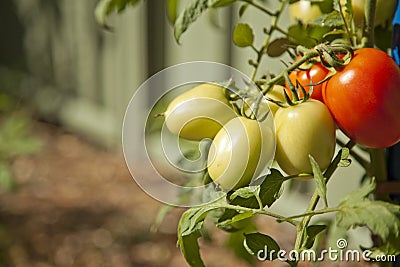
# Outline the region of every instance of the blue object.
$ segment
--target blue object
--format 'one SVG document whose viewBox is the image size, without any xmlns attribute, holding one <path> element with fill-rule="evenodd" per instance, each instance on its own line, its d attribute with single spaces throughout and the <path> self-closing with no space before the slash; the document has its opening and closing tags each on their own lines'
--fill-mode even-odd
<svg viewBox="0 0 400 267">
<path fill-rule="evenodd" d="M 400 143 L 396 144 L 396 145 L 389 148 L 388 151 L 387 161 L 388 175 L 389 180 L 400 181 Z M 398 3 L 396 10 L 392 23 L 393 27 L 392 48 L 392 56 L 398 65 L 400 65 L 400 6 Z M 391 195 L 392 199 L 400 203 L 400 195 L 398 194 L 396 195 Z"/>
<path fill-rule="evenodd" d="M 400 181 L 400 142 L 388 149 L 387 157 L 388 179 L 393 181 Z M 397 1 L 397 5 L 395 14 L 392 23 L 393 27 L 392 46 L 392 57 L 400 67 L 400 8 L 399 1 Z M 395 262 L 393 262 L 393 267 L 400 267 L 400 256 L 397 256 Z M 400 203 L 400 195 L 399 194 L 395 195 L 391 195 L 391 198 L 399 203 Z"/>
</svg>

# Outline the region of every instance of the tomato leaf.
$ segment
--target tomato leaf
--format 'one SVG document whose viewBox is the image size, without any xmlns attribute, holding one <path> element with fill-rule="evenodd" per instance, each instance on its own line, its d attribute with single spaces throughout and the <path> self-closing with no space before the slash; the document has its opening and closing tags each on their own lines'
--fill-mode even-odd
<svg viewBox="0 0 400 267">
<path fill-rule="evenodd" d="M 174 34 L 175 38 L 178 43 L 182 34 L 187 30 L 189 26 L 199 18 L 204 12 L 210 8 L 215 8 L 225 6 L 231 4 L 236 1 L 232 0 L 195 0 L 188 5 L 184 9 L 175 20 L 174 29 Z"/>
<path fill-rule="evenodd" d="M 200 231 L 196 231 L 191 234 L 182 236 L 180 236 L 178 240 L 178 244 L 180 248 L 183 255 L 190 266 L 195 267 L 205 267 L 205 266 L 201 258 L 199 250 L 200 250 L 197 240 L 200 236 Z"/>
<path fill-rule="evenodd" d="M 252 29 L 248 24 L 244 23 L 238 23 L 240 24 L 236 24 L 233 33 L 233 41 L 237 46 L 241 47 L 245 47 L 250 46 L 253 44 L 254 40 L 254 34 Z"/>
<path fill-rule="evenodd" d="M 367 226 L 373 233 L 381 238 L 385 246 L 378 248 L 384 250 L 389 253 L 400 253 L 400 206 L 390 203 L 382 201 L 374 201 L 369 199 L 368 196 L 375 190 L 375 179 L 369 184 L 363 185 L 360 189 L 346 196 L 339 204 L 340 211 L 336 214 L 336 222 L 338 226 L 348 229 L 360 226 Z"/>
<path fill-rule="evenodd" d="M 239 17 L 242 17 L 245 12 L 249 6 L 249 4 L 244 4 L 240 7 L 239 12 Z"/>
<path fill-rule="evenodd" d="M 267 235 L 256 232 L 258 233 L 245 234 L 244 246 L 251 255 L 255 255 L 259 257 L 261 256 L 263 260 L 269 260 L 271 261 L 277 258 L 277 254 L 280 249 L 280 248 L 276 241 L 271 237 Z"/>
<path fill-rule="evenodd" d="M 249 187 L 240 188 L 235 191 L 230 197 L 231 200 L 235 199 L 237 197 L 245 198 L 246 199 L 259 195 L 260 191 L 260 186 L 247 186 Z"/>
<path fill-rule="evenodd" d="M 217 8 L 217 7 L 221 7 L 233 4 L 233 3 L 237 1 L 235 0 L 216 0 L 218 1 L 213 1 L 212 7 Z"/>
<path fill-rule="evenodd" d="M 175 23 L 178 13 L 178 9 L 180 0 L 167 0 L 167 12 L 168 18 L 171 23 Z"/>
<path fill-rule="evenodd" d="M 174 35 L 177 42 L 179 43 L 180 38 L 183 33 L 187 30 L 190 25 L 200 17 L 203 12 L 209 8 L 209 0 L 196 0 L 186 7 L 185 8 L 180 14 L 177 18 L 174 25 Z"/>
<path fill-rule="evenodd" d="M 270 206 L 280 197 L 282 190 L 282 185 L 286 178 L 276 169 L 271 169 L 271 173 L 255 181 L 260 183 L 260 190 L 259 197 L 263 205 L 263 207 Z M 257 200 L 254 195 L 248 198 L 244 198 L 238 195 L 229 202 L 233 205 L 237 205 L 250 208 L 260 208 Z M 223 222 L 231 219 L 238 214 L 235 210 L 226 210 L 223 214 L 219 219 L 218 222 Z"/>
<path fill-rule="evenodd" d="M 310 22 L 311 25 L 318 25 L 316 26 L 322 25 L 332 27 L 340 27 L 344 25 L 344 23 L 339 11 L 335 10 L 327 14 L 325 14 L 311 21 Z"/>
<path fill-rule="evenodd" d="M 278 57 L 282 55 L 287 49 L 290 43 L 289 39 L 287 38 L 278 38 L 270 42 L 270 43 L 267 48 L 267 54 L 271 57 Z"/>
<path fill-rule="evenodd" d="M 351 159 L 349 159 L 350 152 L 348 148 L 347 147 L 343 147 L 341 151 L 341 159 L 339 163 L 338 162 L 338 167 L 348 167 L 351 163 Z"/>
<path fill-rule="evenodd" d="M 318 234 L 325 230 L 328 227 L 325 225 L 311 225 L 306 228 L 306 238 L 303 245 L 304 248 L 309 249 L 313 246 L 316 238 Z"/>
<path fill-rule="evenodd" d="M 289 39 L 292 44 L 301 45 L 311 48 L 312 47 L 319 43 L 324 42 L 323 37 L 327 32 L 331 31 L 331 28 L 329 27 L 318 25 L 304 25 L 300 23 L 292 25 L 288 28 L 288 33 Z"/>
<path fill-rule="evenodd" d="M 178 245 L 187 262 L 192 266 L 204 267 L 204 265 L 199 252 L 199 248 L 197 240 L 201 235 L 201 231 L 204 221 L 208 214 L 210 212 L 221 207 L 222 205 L 226 203 L 225 198 L 220 198 L 213 202 L 203 206 L 191 208 L 184 212 L 181 217 L 178 226 Z"/>
<path fill-rule="evenodd" d="M 253 266 L 255 262 L 255 258 L 250 255 L 245 248 L 243 244 L 245 238 L 244 234 L 246 230 L 241 230 L 243 231 L 239 231 L 231 233 L 230 233 L 226 243 L 226 246 L 233 251 L 236 256 L 241 259 L 243 259 L 248 262 L 251 266 Z M 256 230 L 254 229 L 253 229 L 252 232 Z M 254 225 L 252 228 L 255 228 Z"/>
<path fill-rule="evenodd" d="M 133 6 L 139 2 L 139 0 L 100 0 L 97 4 L 95 8 L 95 18 L 98 24 L 103 27 L 107 29 L 112 29 L 107 25 L 106 21 L 106 17 L 115 11 L 119 13 L 126 9 L 128 5 Z"/>
<path fill-rule="evenodd" d="M 326 179 L 323 175 L 321 170 L 318 164 L 314 158 L 310 155 L 309 156 L 309 157 L 313 172 L 315 183 L 316 181 L 316 189 L 318 194 L 323 200 L 326 207 L 328 206 L 327 198 L 326 193 L 327 195 Z"/>
</svg>

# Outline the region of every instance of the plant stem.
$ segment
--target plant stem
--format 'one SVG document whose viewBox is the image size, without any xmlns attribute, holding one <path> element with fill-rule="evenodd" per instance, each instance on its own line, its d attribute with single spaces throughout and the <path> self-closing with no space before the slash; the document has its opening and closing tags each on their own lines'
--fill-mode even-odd
<svg viewBox="0 0 400 267">
<path fill-rule="evenodd" d="M 366 0 L 365 5 L 365 15 L 366 19 L 365 23 L 365 27 L 363 35 L 364 40 L 363 42 L 363 46 L 366 47 L 374 47 L 374 28 L 375 18 L 376 4 L 376 0 Z"/>
<path fill-rule="evenodd" d="M 303 243 L 306 229 L 310 221 L 312 216 L 304 216 L 300 222 L 297 227 L 297 234 L 294 249 L 299 250 L 301 247 Z M 339 163 L 341 159 L 341 150 L 340 150 L 335 157 L 324 173 L 324 177 L 326 178 L 326 182 L 327 184 L 329 180 L 337 168 Z M 313 212 L 315 209 L 317 205 L 320 198 L 318 194 L 317 190 L 315 190 L 307 208 L 306 213 Z M 350 150 L 355 146 L 355 142 L 350 140 L 345 146 L 346 147 Z"/>
<path fill-rule="evenodd" d="M 340 211 L 340 208 L 336 207 L 334 208 L 326 208 L 318 210 L 306 212 L 302 214 L 294 215 L 295 216 L 286 217 L 285 219 L 281 220 L 282 222 L 287 220 L 291 220 L 304 217 L 306 216 L 310 216 L 311 217 L 317 215 L 323 214 Z"/>
<path fill-rule="evenodd" d="M 372 171 L 371 175 L 374 176 L 377 182 L 383 182 L 387 181 L 387 170 L 386 163 L 385 150 L 383 149 L 369 149 L 369 153 L 370 153 Z M 383 194 L 375 196 L 377 199 L 385 201 L 390 201 L 390 196 L 387 194 Z"/>
<path fill-rule="evenodd" d="M 255 66 L 251 75 L 251 80 L 253 80 L 254 81 L 257 74 L 257 72 L 263 57 L 265 54 L 265 50 L 268 46 L 272 36 L 273 30 L 277 30 L 280 17 L 285 7 L 289 1 L 287 0 L 283 0 L 278 10 L 274 13 L 271 12 L 271 14 L 267 13 L 272 17 L 271 27 L 269 32 L 268 33 L 263 45 L 258 52 L 256 63 L 256 66 Z M 248 3 L 251 5 L 259 5 L 249 0 L 241 0 Z"/>
<path fill-rule="evenodd" d="M 257 209 L 249 208 L 241 206 L 231 205 L 232 204 L 227 204 L 221 207 L 224 208 L 238 211 L 245 212 L 251 212 L 254 214 L 260 214 L 269 216 L 279 220 L 284 220 L 285 218 L 285 217 L 279 214 L 274 213 L 263 209 Z M 299 225 L 298 224 L 298 221 L 297 221 L 289 219 L 285 221 L 295 226 Z"/>
<path fill-rule="evenodd" d="M 252 6 L 267 14 L 271 16 L 276 16 L 277 14 L 277 12 L 273 12 L 267 9 L 263 6 L 251 0 L 239 0 L 246 3 L 247 3 Z"/>
</svg>

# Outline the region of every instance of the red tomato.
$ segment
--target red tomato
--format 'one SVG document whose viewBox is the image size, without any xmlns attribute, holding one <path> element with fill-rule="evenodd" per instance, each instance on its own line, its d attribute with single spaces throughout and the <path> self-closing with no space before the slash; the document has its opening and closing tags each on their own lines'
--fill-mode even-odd
<svg viewBox="0 0 400 267">
<path fill-rule="evenodd" d="M 289 76 L 290 79 L 293 84 L 296 85 L 296 80 L 305 88 L 306 92 L 310 92 L 309 91 L 310 86 L 305 86 L 312 83 L 315 84 L 325 79 L 329 72 L 324 66 L 319 62 L 315 64 L 309 69 L 305 70 L 295 70 L 290 73 Z M 323 102 L 322 92 L 322 88 L 323 84 L 313 86 L 312 98 Z M 304 97 L 301 91 L 299 91 L 300 97 Z M 286 85 L 287 91 L 290 91 L 288 85 Z M 288 93 L 291 95 L 291 92 Z"/>
<path fill-rule="evenodd" d="M 383 148 L 388 147 L 396 143 L 400 140 L 400 69 L 390 57 L 385 53 L 379 50 L 372 48 L 363 48 L 356 51 L 353 58 L 350 63 L 327 81 L 323 89 L 323 99 L 339 127 L 347 136 L 356 142 L 367 147 L 376 148 Z"/>
</svg>

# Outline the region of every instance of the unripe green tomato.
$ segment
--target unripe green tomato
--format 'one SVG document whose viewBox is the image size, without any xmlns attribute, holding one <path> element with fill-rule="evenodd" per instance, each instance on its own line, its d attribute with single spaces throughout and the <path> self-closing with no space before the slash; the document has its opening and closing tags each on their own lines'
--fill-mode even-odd
<svg viewBox="0 0 400 267">
<path fill-rule="evenodd" d="M 294 23 L 296 19 L 301 21 L 306 24 L 313 20 L 314 19 L 319 17 L 323 14 L 319 6 L 315 4 L 312 4 L 311 1 L 307 0 L 301 0 L 299 1 L 294 3 L 289 6 L 289 10 L 290 16 L 292 23 Z"/>
<path fill-rule="evenodd" d="M 396 0 L 377 0 L 376 5 L 376 9 L 375 26 L 385 26 L 387 22 L 390 24 L 393 16 L 396 5 Z M 364 19 L 365 13 L 365 8 L 366 0 L 352 0 L 352 6 L 355 24 L 359 27 L 362 25 Z M 343 6 L 346 4 L 346 0 L 341 0 L 340 2 Z"/>
<path fill-rule="evenodd" d="M 186 139 L 199 141 L 205 138 L 213 138 L 226 122 L 237 116 L 235 112 L 231 107 L 225 93 L 225 88 L 213 84 L 205 83 L 189 90 L 176 97 L 169 105 L 167 109 L 164 113 L 166 126 L 173 133 L 181 137 Z"/>
<path fill-rule="evenodd" d="M 228 122 L 218 133 L 215 137 L 211 146 L 208 157 L 208 171 L 211 178 L 225 190 L 235 189 L 249 185 L 252 179 L 257 179 L 273 160 L 275 147 L 275 140 L 273 132 L 267 120 L 260 122 L 243 117 L 236 117 Z"/>
<path fill-rule="evenodd" d="M 285 89 L 283 86 L 279 85 L 275 85 L 266 95 L 266 97 L 272 99 L 276 101 L 285 102 L 286 100 L 284 95 L 284 91 Z M 270 101 L 268 101 L 268 104 L 271 111 L 274 116 L 279 108 L 279 106 L 278 105 Z"/>
<path fill-rule="evenodd" d="M 303 103 L 285 108 L 280 108 L 277 112 L 274 119 L 275 121 L 277 145 L 276 148 L 276 160 L 283 171 L 290 175 L 295 175 L 301 173 L 312 173 L 311 163 L 310 165 L 309 155 L 312 155 L 319 165 L 322 170 L 326 169 L 330 163 L 334 153 L 335 147 L 335 124 L 329 111 L 323 103 L 316 100 L 310 99 Z"/>
</svg>

